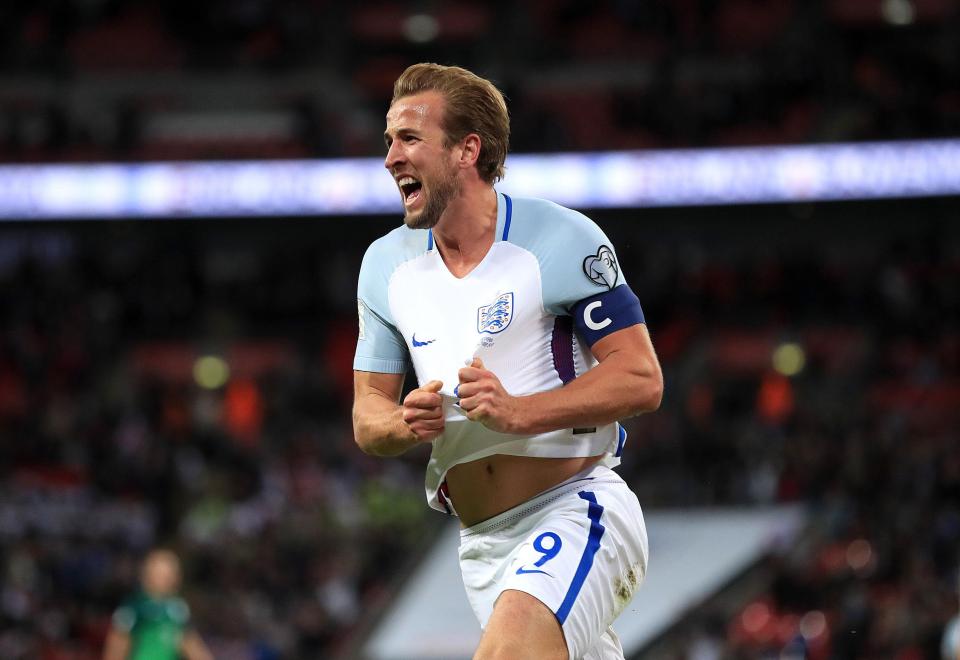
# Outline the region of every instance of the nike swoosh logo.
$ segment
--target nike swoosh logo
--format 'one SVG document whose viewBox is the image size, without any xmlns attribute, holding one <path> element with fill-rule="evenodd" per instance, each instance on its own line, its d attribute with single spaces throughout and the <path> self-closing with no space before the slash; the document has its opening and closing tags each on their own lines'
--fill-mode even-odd
<svg viewBox="0 0 960 660">
<path fill-rule="evenodd" d="M 416 338 L 415 332 L 412 338 L 412 347 L 420 347 L 425 346 L 432 343 L 436 341 L 435 339 L 428 340 L 424 341 L 418 341 Z"/>
<path fill-rule="evenodd" d="M 517 569 L 516 574 L 519 575 L 524 574 L 537 573 L 544 574 L 550 577 L 554 577 L 549 573 L 539 569 L 525 569 L 521 567 Z"/>
</svg>

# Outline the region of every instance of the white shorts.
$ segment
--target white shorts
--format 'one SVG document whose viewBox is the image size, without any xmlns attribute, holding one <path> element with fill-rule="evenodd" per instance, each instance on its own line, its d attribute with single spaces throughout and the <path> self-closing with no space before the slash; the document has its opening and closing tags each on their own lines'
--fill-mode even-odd
<svg viewBox="0 0 960 660">
<path fill-rule="evenodd" d="M 618 474 L 598 464 L 518 506 L 474 526 L 461 530 L 459 556 L 462 575 L 470 605 L 484 628 L 502 591 L 510 589 L 526 592 L 544 603 L 556 616 L 562 628 L 571 660 L 622 660 L 623 654 L 611 624 L 630 601 L 646 574 L 649 542 L 639 501 Z"/>
</svg>

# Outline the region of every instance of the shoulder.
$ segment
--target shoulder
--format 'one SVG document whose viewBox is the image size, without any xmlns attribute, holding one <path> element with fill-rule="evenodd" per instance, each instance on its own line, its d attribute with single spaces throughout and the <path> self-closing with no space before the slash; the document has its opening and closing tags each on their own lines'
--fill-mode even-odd
<svg viewBox="0 0 960 660">
<path fill-rule="evenodd" d="M 611 290 L 626 281 L 617 261 L 613 245 L 599 226 L 584 214 L 543 199 L 529 198 L 515 198 L 508 241 L 534 254 L 540 266 L 544 306 L 554 313 L 565 312 L 573 304 L 596 293 L 601 289 Z"/>
<path fill-rule="evenodd" d="M 595 222 L 581 212 L 568 208 L 551 201 L 539 198 L 513 197 L 512 202 L 512 215 L 509 241 L 530 250 L 542 258 L 575 242 L 607 240 L 602 231 Z"/>
<path fill-rule="evenodd" d="M 401 225 L 373 242 L 367 249 L 363 258 L 360 274 L 361 282 L 365 279 L 378 280 L 388 280 L 391 273 L 400 265 L 425 253 L 428 249 L 429 233 L 425 230 L 415 230 Z"/>
<path fill-rule="evenodd" d="M 526 197 L 511 197 L 512 201 L 513 220 L 525 225 L 532 223 L 541 223 L 545 229 L 548 225 L 542 223 L 554 223 L 558 229 L 575 229 L 584 227 L 595 226 L 592 220 L 580 212 L 563 206 L 552 201 L 540 198 Z"/>
<path fill-rule="evenodd" d="M 420 229 L 412 229 L 402 224 L 376 240 L 367 248 L 367 254 L 386 259 L 402 261 L 419 255 L 427 250 L 429 241 L 429 231 Z"/>
<path fill-rule="evenodd" d="M 573 264 L 578 268 L 591 256 L 601 258 L 608 253 L 612 256 L 613 250 L 611 243 L 601 228 L 591 219 L 582 213 L 547 200 L 532 198 L 515 198 L 509 241 L 532 252 L 540 262 L 542 268 L 551 270 L 558 268 L 565 270 Z"/>
</svg>

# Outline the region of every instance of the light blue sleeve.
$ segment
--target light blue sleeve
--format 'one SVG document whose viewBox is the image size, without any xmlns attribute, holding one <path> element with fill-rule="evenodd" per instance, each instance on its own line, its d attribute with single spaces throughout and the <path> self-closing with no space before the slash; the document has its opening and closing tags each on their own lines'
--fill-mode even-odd
<svg viewBox="0 0 960 660">
<path fill-rule="evenodd" d="M 533 252 L 540 263 L 544 306 L 548 312 L 559 315 L 569 315 L 572 307 L 583 299 L 610 291 L 626 282 L 612 244 L 606 235 L 591 219 L 580 213 L 545 200 L 526 198 L 514 199 L 514 219 L 509 240 Z"/>
<path fill-rule="evenodd" d="M 368 249 L 362 261 L 358 283 L 358 306 L 359 326 L 358 341 L 353 366 L 354 370 L 384 373 L 406 373 L 409 355 L 404 340 L 395 325 L 390 313 L 387 292 L 391 263 L 386 254 L 389 235 L 374 242 Z"/>
</svg>

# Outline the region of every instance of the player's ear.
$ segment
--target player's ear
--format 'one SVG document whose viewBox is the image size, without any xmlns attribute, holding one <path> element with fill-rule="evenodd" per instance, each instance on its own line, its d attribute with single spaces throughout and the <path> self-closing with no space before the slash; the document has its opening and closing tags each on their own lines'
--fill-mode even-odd
<svg viewBox="0 0 960 660">
<path fill-rule="evenodd" d="M 480 153 L 481 145 L 481 139 L 476 133 L 470 133 L 465 137 L 461 143 L 461 148 L 460 165 L 467 167 L 475 165 Z"/>
</svg>

